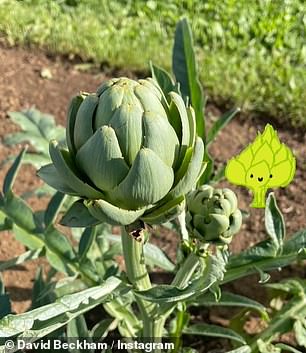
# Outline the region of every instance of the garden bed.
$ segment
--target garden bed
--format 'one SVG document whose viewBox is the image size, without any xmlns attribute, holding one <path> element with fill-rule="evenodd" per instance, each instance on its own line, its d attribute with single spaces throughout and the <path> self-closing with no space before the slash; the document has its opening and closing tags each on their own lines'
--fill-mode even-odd
<svg viewBox="0 0 306 353">
<path fill-rule="evenodd" d="M 0 86 L 1 95 L 0 100 L 0 162 L 10 155 L 17 155 L 22 146 L 7 147 L 1 142 L 6 134 L 16 131 L 17 127 L 9 120 L 7 113 L 11 111 L 16 111 L 33 106 L 44 112 L 54 115 L 57 123 L 65 125 L 67 107 L 71 96 L 75 95 L 79 90 L 92 92 L 106 78 L 125 75 L 130 77 L 141 76 L 139 73 L 119 71 L 115 72 L 100 72 L 96 70 L 89 72 L 81 71 L 76 63 L 59 57 L 50 57 L 41 51 L 29 51 L 19 48 L 0 45 L 0 75 L 1 79 Z M 275 191 L 280 207 L 284 215 L 288 233 L 290 234 L 306 227 L 305 207 L 306 199 L 306 160 L 306 136 L 304 132 L 284 129 L 279 125 L 273 125 L 277 130 L 282 141 L 292 148 L 297 159 L 297 171 L 294 181 L 285 189 L 279 189 Z M 219 164 L 224 163 L 230 158 L 235 155 L 254 139 L 258 130 L 262 132 L 267 121 L 265 117 L 259 118 L 247 117 L 237 117 L 225 128 L 219 136 L 217 141 L 212 145 L 211 152 Z M 14 311 L 18 313 L 25 311 L 30 303 L 32 283 L 38 265 L 42 264 L 42 260 L 34 260 L 3 273 L 5 285 L 12 299 Z M 244 188 L 232 187 L 238 194 L 240 208 L 252 215 L 245 219 L 241 230 L 231 245 L 231 250 L 236 253 L 265 238 L 263 218 L 264 209 L 250 209 L 251 196 Z M 15 240 L 13 234 L 6 232 L 2 232 L 0 240 L 0 261 L 6 260 L 24 252 L 23 246 Z M 18 195 L 41 184 L 41 180 L 35 176 L 35 171 L 32 167 L 24 166 L 14 187 Z M 254 290 L 257 276 L 252 276 L 232 286 L 234 292 L 244 294 L 251 298 L 261 300 L 265 296 L 264 292 Z M 164 233 L 153 240 L 170 255 L 175 253 L 174 242 L 170 234 Z M 219 116 L 222 109 L 208 103 L 207 111 L 210 121 Z M 43 208 L 46 204 L 46 199 L 39 199 L 31 198 L 30 203 L 35 210 Z M 283 275 L 287 274 L 301 276 L 305 275 L 305 269 L 298 269 L 290 268 L 283 271 Z M 207 314 L 211 322 L 218 322 L 222 316 L 222 312 Z M 0 171 L 0 180 L 2 181 L 8 167 L 6 164 Z M 222 186 L 228 185 L 225 181 Z M 276 273 L 275 278 L 280 278 Z"/>
</svg>

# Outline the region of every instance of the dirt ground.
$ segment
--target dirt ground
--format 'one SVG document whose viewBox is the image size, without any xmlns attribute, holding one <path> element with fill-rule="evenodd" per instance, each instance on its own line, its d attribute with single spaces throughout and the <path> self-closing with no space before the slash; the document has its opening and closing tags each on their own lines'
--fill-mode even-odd
<svg viewBox="0 0 306 353">
<path fill-rule="evenodd" d="M 57 122 L 65 125 L 67 107 L 71 97 L 80 91 L 95 91 L 98 85 L 114 73 L 96 70 L 90 73 L 78 70 L 75 62 L 58 57 L 49 57 L 44 53 L 37 51 L 28 51 L 21 48 L 9 48 L 0 44 L 0 162 L 10 155 L 16 155 L 22 146 L 7 147 L 2 142 L 4 135 L 18 129 L 9 119 L 7 113 L 11 111 L 17 111 L 34 106 L 43 112 L 49 113 L 55 116 Z M 275 191 L 276 196 L 286 221 L 288 236 L 301 228 L 306 228 L 306 216 L 305 212 L 306 194 L 306 131 L 293 131 L 272 122 L 277 129 L 282 141 L 292 148 L 297 159 L 297 171 L 294 181 L 285 189 L 279 189 Z M 255 138 L 257 131 L 263 131 L 268 119 L 263 116 L 259 118 L 239 116 L 226 127 L 211 147 L 211 153 L 220 165 L 239 152 L 250 142 Z M 240 208 L 248 212 L 251 216 L 245 219 L 241 231 L 235 238 L 231 246 L 232 252 L 238 252 L 252 245 L 265 237 L 263 220 L 264 210 L 250 208 L 251 196 L 247 190 L 243 188 L 231 186 L 238 194 Z M 4 282 L 13 302 L 13 310 L 18 313 L 26 310 L 30 302 L 32 282 L 37 267 L 42 261 L 36 260 L 3 273 Z M 2 231 L 0 239 L 0 261 L 4 261 L 20 254 L 25 250 L 22 245 L 15 240 L 13 234 Z M 19 175 L 15 185 L 15 190 L 17 194 L 36 187 L 42 183 L 36 176 L 33 168 L 25 165 Z M 243 282 L 234 287 L 239 292 L 254 297 L 254 289 L 258 284 L 256 280 L 252 279 L 248 282 Z M 172 240 L 162 235 L 158 241 L 159 245 L 169 253 L 174 252 Z M 211 122 L 224 111 L 209 103 L 207 110 L 208 116 Z M 45 201 L 32 199 L 31 206 L 35 209 L 43 208 Z M 7 165 L 0 169 L 0 183 L 2 186 L 3 178 L 7 170 Z M 126 75 L 135 77 L 136 73 L 117 72 L 116 76 Z M 46 70 L 52 75 L 49 79 L 41 77 Z M 225 181 L 222 186 L 229 186 Z"/>
</svg>

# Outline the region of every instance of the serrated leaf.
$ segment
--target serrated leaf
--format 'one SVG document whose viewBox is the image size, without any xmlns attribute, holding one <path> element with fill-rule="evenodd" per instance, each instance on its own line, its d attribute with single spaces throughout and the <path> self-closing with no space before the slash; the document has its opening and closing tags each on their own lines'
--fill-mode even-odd
<svg viewBox="0 0 306 353">
<path fill-rule="evenodd" d="M 243 337 L 242 337 L 232 330 L 227 328 L 221 327 L 216 325 L 202 324 L 194 324 L 184 329 L 183 332 L 184 334 L 195 335 L 214 337 L 225 338 L 239 342 L 243 344 L 245 344 L 246 343 Z"/>
<path fill-rule="evenodd" d="M 49 148 L 49 140 L 54 139 L 61 141 L 65 141 L 65 129 L 61 126 L 56 124 L 52 115 L 44 114 L 34 108 L 20 112 L 10 112 L 9 115 L 12 121 L 20 126 L 22 131 L 10 134 L 4 139 L 4 143 L 9 145 L 14 144 L 28 142 L 35 148 L 36 152 L 32 152 L 23 159 L 23 163 L 29 163 L 38 168 L 45 164 L 49 163 L 50 161 L 48 150 Z"/>
<path fill-rule="evenodd" d="M 8 337 L 30 337 L 34 341 L 45 336 L 63 326 L 76 317 L 90 310 L 100 304 L 113 299 L 127 290 L 124 286 L 120 286 L 122 282 L 118 279 L 113 277 L 105 281 L 102 285 L 87 289 L 78 293 L 67 295 L 57 300 L 53 303 L 27 312 L 22 314 L 14 315 L 9 315 L 0 320 L 0 343 L 2 346 Z"/>
<path fill-rule="evenodd" d="M 191 29 L 186 18 L 184 18 L 178 22 L 176 27 L 172 61 L 173 71 L 177 81 L 180 85 L 180 90 L 185 98 L 189 97 L 190 102 L 195 112 L 197 131 L 197 135 L 202 138 L 205 144 L 206 136 L 204 114 L 204 100 L 202 88 L 199 80 L 196 62 Z"/>
</svg>

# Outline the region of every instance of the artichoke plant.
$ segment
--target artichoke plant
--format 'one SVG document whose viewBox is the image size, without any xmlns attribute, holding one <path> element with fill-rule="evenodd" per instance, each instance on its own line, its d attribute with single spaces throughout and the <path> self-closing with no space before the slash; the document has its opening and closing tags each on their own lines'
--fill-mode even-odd
<svg viewBox="0 0 306 353">
<path fill-rule="evenodd" d="M 212 186 L 204 185 L 189 194 L 187 200 L 186 225 L 192 236 L 205 243 L 227 244 L 231 242 L 232 238 L 240 229 L 242 221 L 242 216 L 237 204 L 237 198 L 234 192 L 229 189 L 214 189 Z"/>
<path fill-rule="evenodd" d="M 203 171 L 203 162 L 204 146 L 202 140 L 196 136 L 195 118 L 192 107 L 186 107 L 180 95 L 171 91 L 166 98 L 154 79 L 148 79 L 135 81 L 127 78 L 117 78 L 108 81 L 100 86 L 95 94 L 81 94 L 73 98 L 68 113 L 66 135 L 67 149 L 56 141 L 50 141 L 50 154 L 52 163 L 41 168 L 38 174 L 45 182 L 59 191 L 71 195 L 78 196 L 82 199 L 73 208 L 83 215 L 88 213 L 97 221 L 120 225 L 128 225 L 139 219 L 150 224 L 163 222 L 175 216 L 185 207 L 185 194 L 190 191 Z"/>
</svg>

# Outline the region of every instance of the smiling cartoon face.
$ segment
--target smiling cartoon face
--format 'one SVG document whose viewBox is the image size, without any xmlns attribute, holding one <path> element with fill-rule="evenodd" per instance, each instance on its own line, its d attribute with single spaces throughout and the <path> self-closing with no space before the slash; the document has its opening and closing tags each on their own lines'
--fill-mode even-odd
<svg viewBox="0 0 306 353">
<path fill-rule="evenodd" d="M 251 188 L 254 189 L 265 186 L 268 183 L 272 176 L 271 177 L 270 169 L 268 165 L 265 161 L 261 161 L 261 162 L 251 167 L 248 171 L 246 175 L 246 185 Z"/>
</svg>

